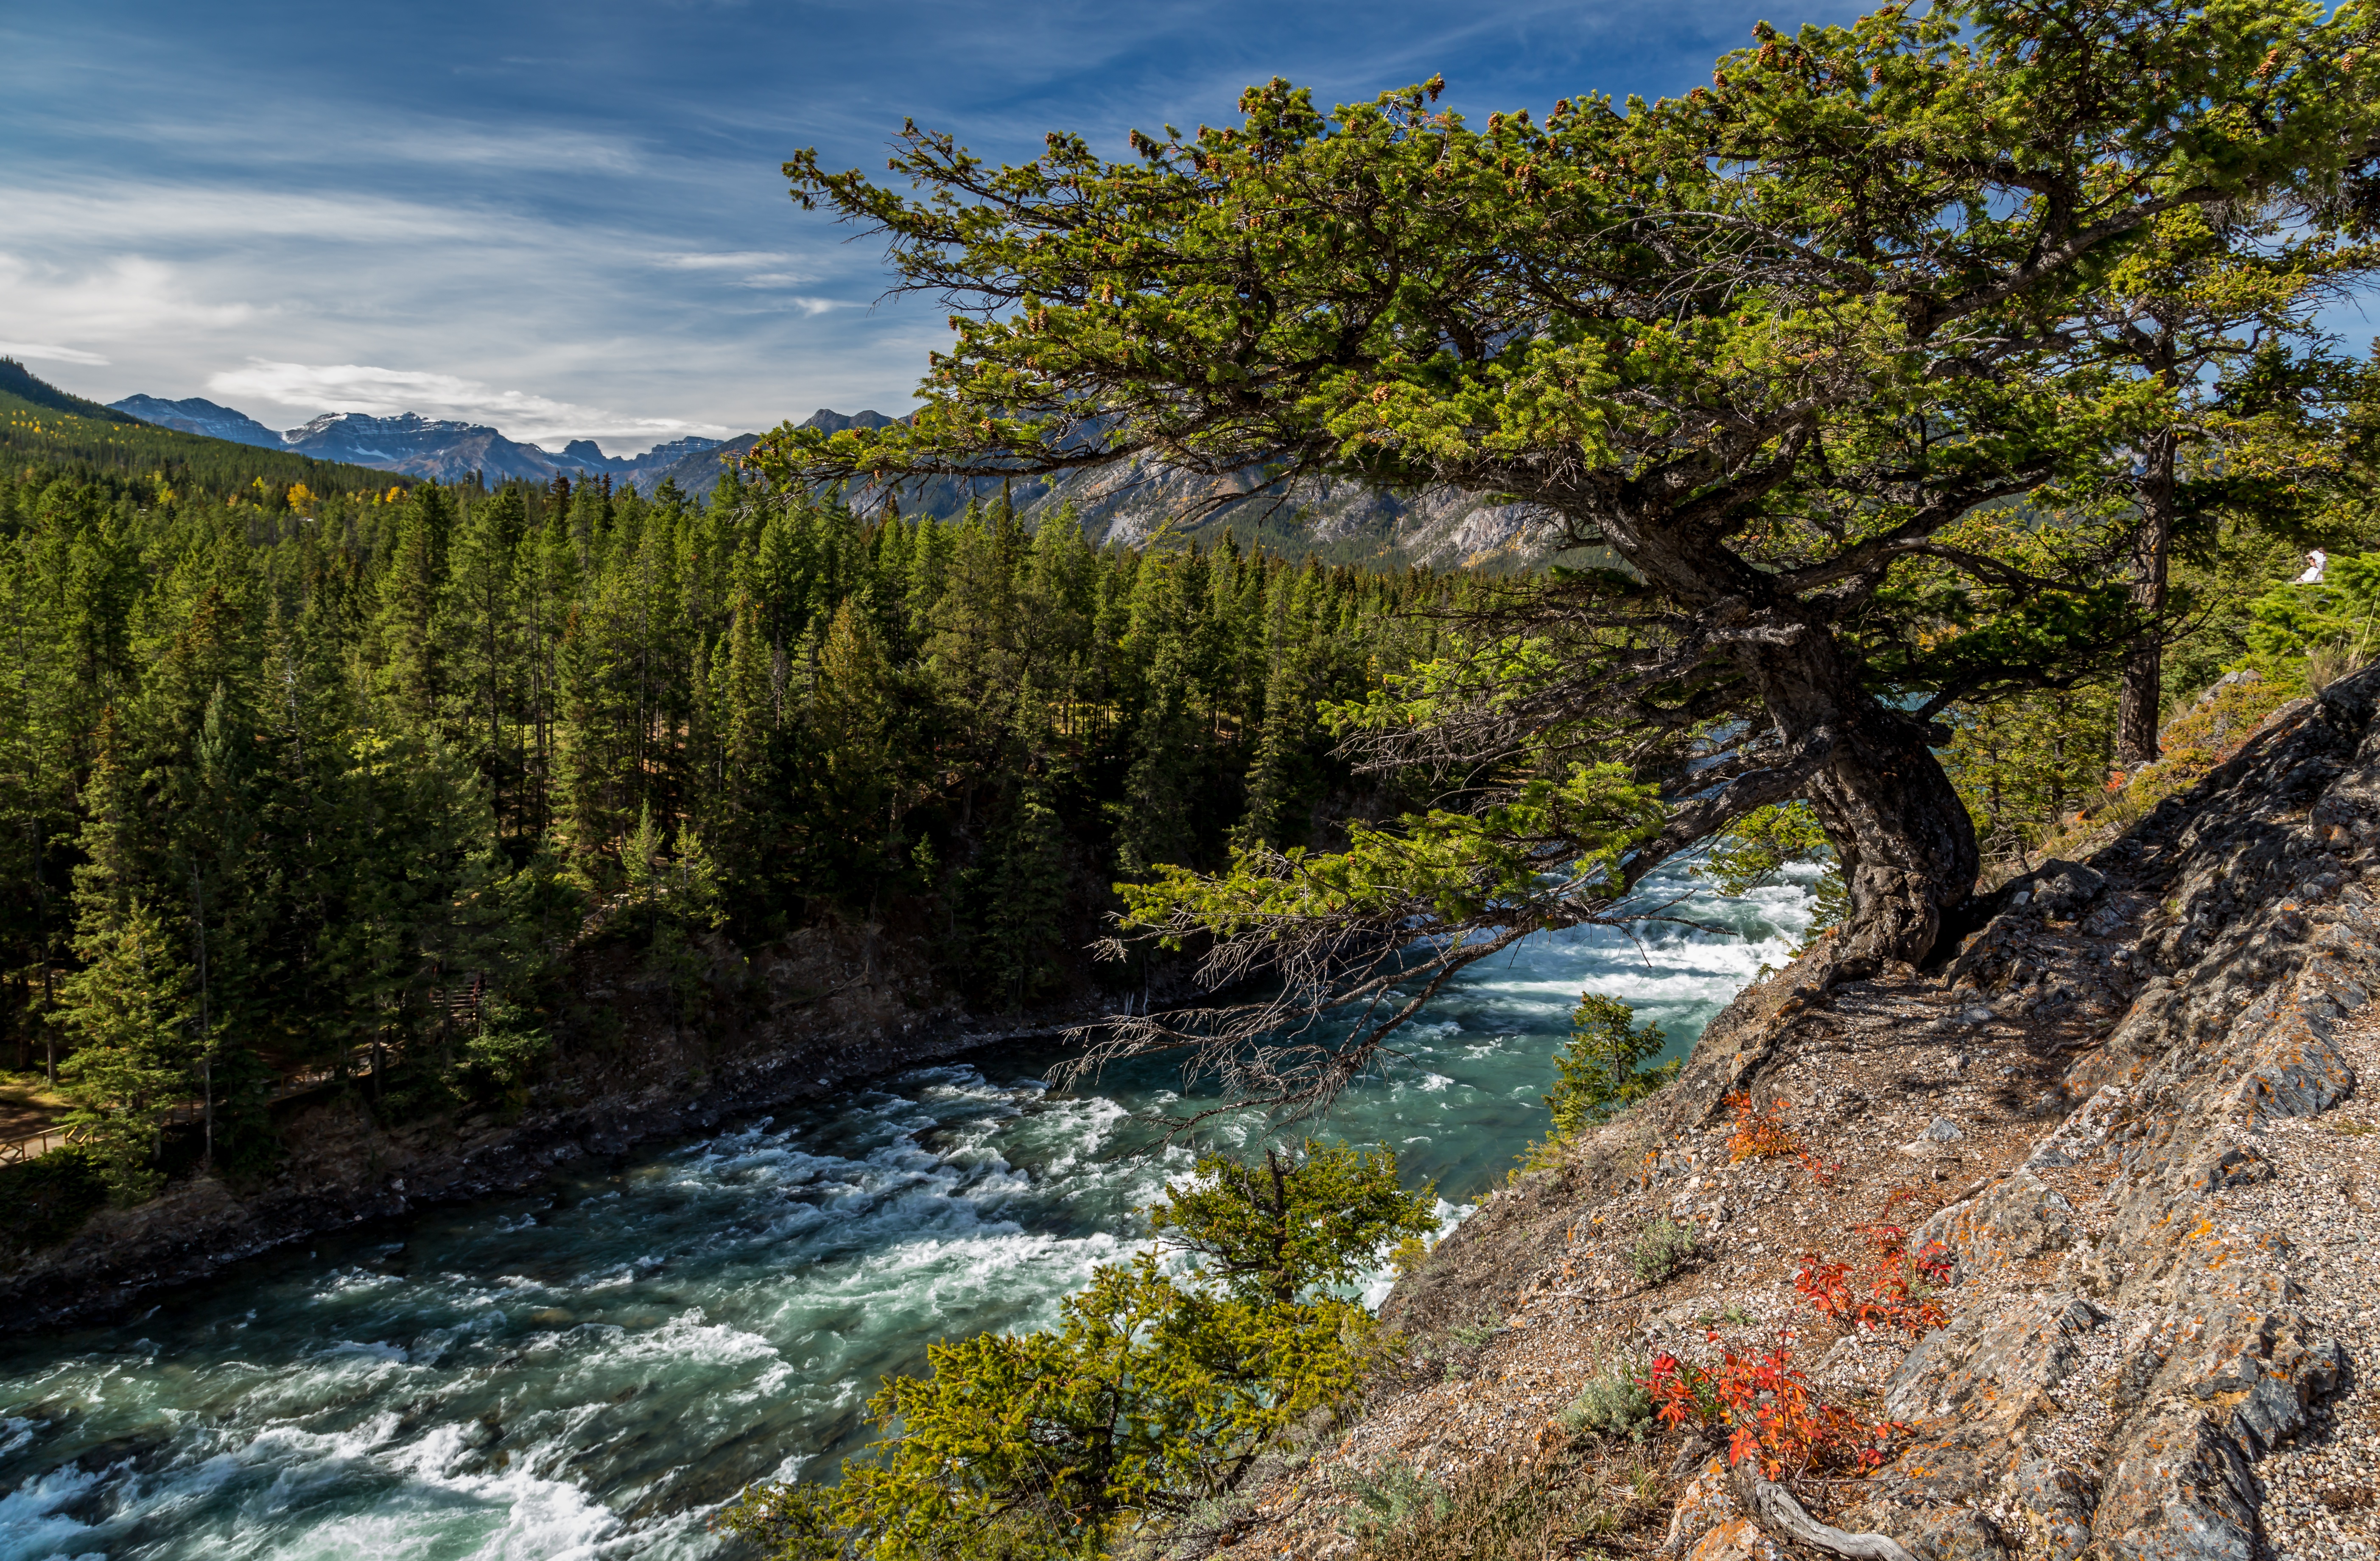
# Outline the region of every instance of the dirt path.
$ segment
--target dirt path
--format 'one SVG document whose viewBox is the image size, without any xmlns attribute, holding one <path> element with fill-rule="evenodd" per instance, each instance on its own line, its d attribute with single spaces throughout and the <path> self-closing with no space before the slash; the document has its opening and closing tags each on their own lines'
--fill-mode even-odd
<svg viewBox="0 0 2380 1561">
<path fill-rule="evenodd" d="M 39 1076 L 20 1077 L 0 1079 L 0 1141 L 37 1132 L 53 1125 L 68 1108 L 67 1103 L 49 1091 Z"/>
</svg>

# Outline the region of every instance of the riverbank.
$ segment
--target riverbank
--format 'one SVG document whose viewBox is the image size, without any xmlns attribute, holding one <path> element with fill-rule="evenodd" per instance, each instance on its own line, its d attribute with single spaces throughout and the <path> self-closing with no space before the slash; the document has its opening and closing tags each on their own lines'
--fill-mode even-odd
<svg viewBox="0 0 2380 1561">
<path fill-rule="evenodd" d="M 560 1168 L 703 1132 L 734 1119 L 819 1099 L 856 1081 L 997 1044 L 1051 1035 L 1104 1010 L 1097 993 L 1003 1022 L 973 1017 L 931 984 L 923 958 L 862 931 L 824 930 L 796 934 L 747 957 L 721 943 L 708 950 L 710 984 L 737 991 L 732 1022 L 688 1026 L 667 982 L 618 961 L 589 960 L 581 970 L 582 997 L 602 1022 L 575 1025 L 557 1065 L 516 1118 L 443 1114 L 414 1120 L 384 1120 L 364 1087 L 292 1103 L 278 1122 L 280 1158 L 270 1175 L 238 1185 L 201 1174 L 175 1180 L 156 1200 L 131 1209 L 103 1209 L 60 1244 L 0 1255 L 0 1335 L 112 1320 L 241 1261 L 297 1241 L 431 1207 L 494 1196 L 528 1187 Z"/>
</svg>

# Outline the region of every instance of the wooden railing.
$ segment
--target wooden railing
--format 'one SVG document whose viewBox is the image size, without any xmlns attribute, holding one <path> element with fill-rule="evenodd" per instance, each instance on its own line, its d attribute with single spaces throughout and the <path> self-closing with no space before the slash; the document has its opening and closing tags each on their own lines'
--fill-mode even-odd
<svg viewBox="0 0 2380 1561">
<path fill-rule="evenodd" d="M 88 1135 L 88 1128 L 53 1125 L 29 1134 L 24 1134 L 0 1140 L 0 1166 L 28 1162 L 62 1144 L 82 1141 Z"/>
</svg>

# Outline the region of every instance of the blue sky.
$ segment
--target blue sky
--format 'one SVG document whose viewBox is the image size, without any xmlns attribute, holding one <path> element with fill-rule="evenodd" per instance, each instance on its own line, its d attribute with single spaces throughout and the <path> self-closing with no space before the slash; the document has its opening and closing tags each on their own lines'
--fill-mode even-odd
<svg viewBox="0 0 2380 1561">
<path fill-rule="evenodd" d="M 831 408 L 905 410 L 928 350 L 947 334 L 930 300 L 879 307 L 881 249 L 788 201 L 778 165 L 813 143 L 835 165 L 877 167 L 905 114 L 999 158 L 1031 156 L 1048 128 L 1073 128 L 1119 153 L 1128 128 L 1225 120 L 1242 86 L 1281 73 L 1336 103 L 1444 72 L 1451 104 L 1475 116 L 1590 91 L 1658 95 L 1694 86 L 1762 15 L 1782 25 L 1848 18 L 1858 6 L 1814 0 L 1800 11 L 1720 0 L 1626 0 L 1600 5 L 1377 3 L 728 4 L 126 4 L 82 0 L 0 10 L 0 348 L 81 395 L 207 396 L 283 428 L 326 409 L 466 417 L 550 445 L 588 434 L 616 454 L 687 432 L 724 434 Z"/>
<path fill-rule="evenodd" d="M 1591 90 L 1657 94 L 1694 86 L 1761 14 L 1781 22 L 1848 17 L 1851 5 L 1783 13 L 1727 0 L 1602 5 L 1342 3 L 773 4 L 123 4 L 82 0 L 0 9 L 0 348 L 85 396 L 207 396 L 283 428 L 322 410 L 416 411 L 478 420 L 550 445 L 583 433 L 618 453 L 686 432 L 725 434 L 830 407 L 900 411 L 944 325 L 929 301 L 879 307 L 880 248 L 790 204 L 778 165 L 812 143 L 836 165 L 877 167 L 904 115 L 951 130 L 989 156 L 1031 156 L 1048 128 L 1069 127 L 1120 152 L 1126 128 L 1227 119 L 1240 88 L 1279 72 L 1338 102 L 1444 72 L 1454 106 L 1479 115 Z"/>
</svg>

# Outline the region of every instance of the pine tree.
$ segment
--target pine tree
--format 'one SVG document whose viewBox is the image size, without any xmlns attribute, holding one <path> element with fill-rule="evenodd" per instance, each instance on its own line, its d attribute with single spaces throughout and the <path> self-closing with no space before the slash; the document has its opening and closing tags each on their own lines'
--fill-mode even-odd
<svg viewBox="0 0 2380 1561">
<path fill-rule="evenodd" d="M 112 1193 L 124 1204 L 150 1197 L 163 1179 L 153 1164 L 160 1125 L 168 1111 L 193 1091 L 190 974 L 171 945 L 162 916 L 136 896 L 89 918 L 78 932 L 77 952 L 85 965 L 65 982 L 63 1021 L 79 1044 L 60 1069 L 67 1097 L 77 1105 L 67 1121 L 83 1129 Z"/>
<path fill-rule="evenodd" d="M 1274 590 L 1270 644 L 1264 649 L 1263 715 L 1255 761 L 1246 777 L 1247 803 L 1236 843 L 1279 848 L 1284 842 L 1286 813 L 1294 790 L 1293 762 L 1314 723 L 1299 666 L 1299 648 L 1291 641 L 1290 591 L 1285 584 Z"/>
<path fill-rule="evenodd" d="M 490 784 L 498 818 L 522 811 L 516 793 L 523 760 L 514 736 L 520 724 L 521 650 L 515 578 L 527 511 L 518 489 L 510 487 L 470 508 L 458 526 L 451 553 L 451 572 L 445 595 L 453 683 L 446 720 Z"/>
<path fill-rule="evenodd" d="M 969 883 L 978 902 L 975 961 L 980 982 L 996 1001 L 1013 1012 L 1045 994 L 1055 978 L 1065 890 L 1062 828 L 1043 778 L 1037 774 L 1026 777 L 991 839 L 982 866 L 970 872 Z"/>
<path fill-rule="evenodd" d="M 382 690 L 407 722 L 425 726 L 437 717 L 446 681 L 443 651 L 438 641 L 440 600 L 444 583 L 449 514 L 446 504 L 437 489 L 425 483 L 398 514 L 389 562 L 381 579 L 378 621 Z"/>
</svg>

